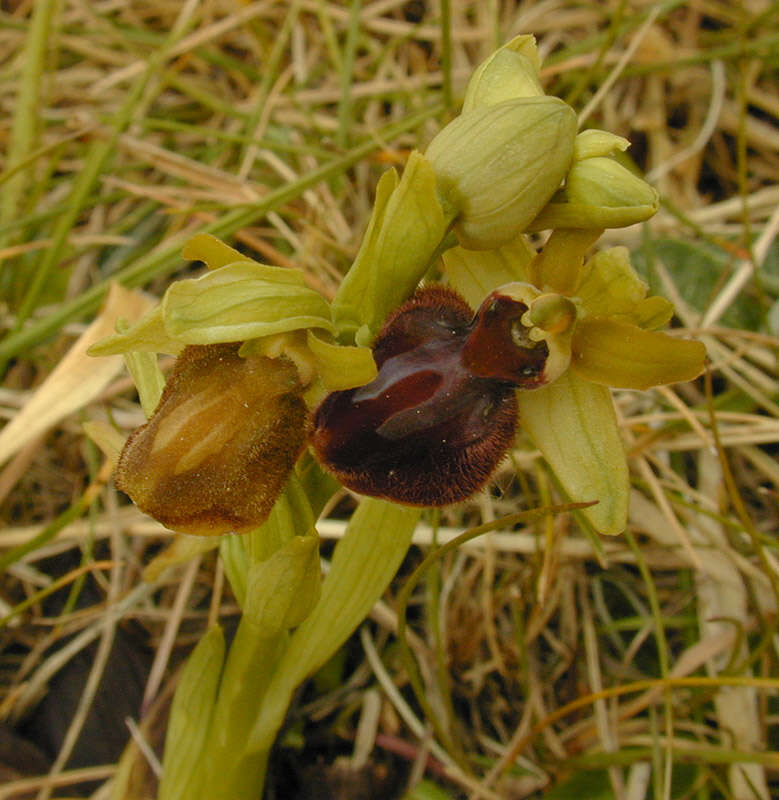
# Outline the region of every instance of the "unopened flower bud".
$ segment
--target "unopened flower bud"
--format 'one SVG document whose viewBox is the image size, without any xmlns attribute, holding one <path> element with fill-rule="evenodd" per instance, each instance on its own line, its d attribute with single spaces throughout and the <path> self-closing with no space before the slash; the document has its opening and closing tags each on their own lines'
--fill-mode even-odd
<svg viewBox="0 0 779 800">
<path fill-rule="evenodd" d="M 475 108 L 491 106 L 504 101 L 521 98 L 543 96 L 544 92 L 539 80 L 540 62 L 534 37 L 529 35 L 520 35 L 494 53 L 479 66 L 473 74 L 468 84 L 463 105 L 463 113 Z"/>
<path fill-rule="evenodd" d="M 593 207 L 593 214 L 597 214 L 597 209 L 612 220 L 608 227 L 627 225 L 642 221 L 655 213 L 658 206 L 658 195 L 654 188 L 613 159 L 606 157 L 598 157 L 584 160 L 573 165 L 566 181 L 566 193 L 571 202 Z"/>
<path fill-rule="evenodd" d="M 457 210 L 455 229 L 463 246 L 472 249 L 492 249 L 515 238 L 540 211 L 558 188 L 571 163 L 577 118 L 569 106 L 557 98 L 543 96 L 506 101 L 493 106 L 476 108 L 459 116 L 443 129 L 430 144 L 426 156 L 435 171 L 438 191 L 443 205 Z"/>
<path fill-rule="evenodd" d="M 574 161 L 567 175 L 564 188 L 558 192 L 527 228 L 531 231 L 560 228 L 577 229 L 599 229 L 625 227 L 646 220 L 655 214 L 659 206 L 659 198 L 655 189 L 642 179 L 628 170 L 612 157 L 591 154 L 623 149 L 625 140 L 601 131 L 587 131 L 588 137 L 578 136 L 574 153 L 585 157 Z"/>
</svg>

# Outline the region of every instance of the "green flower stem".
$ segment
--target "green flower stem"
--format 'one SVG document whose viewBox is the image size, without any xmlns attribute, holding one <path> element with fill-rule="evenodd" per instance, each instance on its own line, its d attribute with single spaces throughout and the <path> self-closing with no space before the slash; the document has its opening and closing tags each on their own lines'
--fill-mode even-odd
<svg viewBox="0 0 779 800">
<path fill-rule="evenodd" d="M 268 636 L 244 614 L 230 648 L 210 726 L 207 746 L 202 754 L 203 781 L 199 789 L 199 797 L 203 800 L 248 800 L 260 796 L 257 789 L 263 785 L 267 754 L 247 752 L 245 748 L 246 739 L 262 706 L 275 665 L 283 653 L 289 638 L 287 631 Z"/>
</svg>

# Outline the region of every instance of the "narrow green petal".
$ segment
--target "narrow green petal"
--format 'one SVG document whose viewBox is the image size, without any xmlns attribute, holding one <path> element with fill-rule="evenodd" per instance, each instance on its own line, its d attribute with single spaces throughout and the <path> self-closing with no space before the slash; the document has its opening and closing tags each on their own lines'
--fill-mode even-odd
<svg viewBox="0 0 779 800">
<path fill-rule="evenodd" d="M 168 289 L 163 301 L 165 327 L 170 336 L 189 344 L 211 344 L 244 340 L 302 328 L 318 327 L 333 331 L 328 303 L 320 294 L 304 285 L 299 271 L 261 265 L 250 262 L 239 262 L 208 273 L 197 279 L 178 281 Z"/>
<path fill-rule="evenodd" d="M 676 338 L 654 331 L 646 331 L 633 324 L 614 319 L 588 318 L 577 325 L 572 344 L 573 352 L 572 367 L 583 379 L 608 386 L 644 390 L 653 386 L 691 380 L 703 371 L 706 352 L 704 345 L 700 342 Z"/>
<path fill-rule="evenodd" d="M 610 392 L 605 387 L 589 383 L 569 372 L 547 387 L 529 392 L 517 392 L 520 422 L 553 470 L 571 500 L 578 502 L 597 500 L 598 504 L 582 511 L 596 530 L 603 534 L 612 535 L 620 533 L 626 525 L 629 485 L 628 470 Z"/>
<path fill-rule="evenodd" d="M 367 347 L 342 346 L 326 342 L 309 329 L 307 333 L 307 343 L 314 357 L 318 375 L 329 392 L 344 390 L 367 384 L 376 377 L 377 369 L 371 349 Z"/>
<path fill-rule="evenodd" d="M 132 351 L 125 354 L 125 363 L 137 389 L 142 408 L 147 418 L 151 417 L 158 404 L 165 385 L 165 378 L 158 364 L 156 353 Z"/>
</svg>

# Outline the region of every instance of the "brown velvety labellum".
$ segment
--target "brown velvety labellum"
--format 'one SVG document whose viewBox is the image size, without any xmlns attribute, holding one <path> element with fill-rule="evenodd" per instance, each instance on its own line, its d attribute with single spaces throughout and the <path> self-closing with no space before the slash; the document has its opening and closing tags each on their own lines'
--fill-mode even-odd
<svg viewBox="0 0 779 800">
<path fill-rule="evenodd" d="M 133 499 L 140 509 L 175 531 L 205 535 L 245 531 L 257 527 L 266 519 L 305 443 L 306 413 L 294 364 L 283 358 L 273 359 L 259 356 L 239 357 L 237 343 L 203 346 L 188 346 L 178 357 L 157 408 L 148 423 L 131 434 L 122 452 L 116 474 L 116 485 Z"/>
<path fill-rule="evenodd" d="M 518 346 L 511 324 L 527 307 L 508 298 L 508 304 L 491 295 L 476 315 L 458 294 L 442 286 L 422 290 L 390 316 L 372 348 L 379 373 L 372 382 L 360 388 L 329 394 L 315 414 L 311 442 L 322 463 L 348 487 L 361 493 L 413 505 L 445 505 L 463 500 L 483 486 L 513 440 L 517 415 L 514 388 L 524 382 L 538 381 L 546 359 L 546 345 Z M 513 354 L 519 348 L 529 353 Z"/>
<path fill-rule="evenodd" d="M 498 290 L 489 295 L 479 310 L 471 332 L 463 347 L 462 360 L 467 369 L 474 375 L 504 380 L 526 389 L 538 388 L 543 382 L 543 371 L 548 355 L 548 348 L 545 342 L 535 343 L 527 337 L 527 330 L 521 323 L 521 317 L 528 309 L 527 305 L 504 295 Z"/>
</svg>

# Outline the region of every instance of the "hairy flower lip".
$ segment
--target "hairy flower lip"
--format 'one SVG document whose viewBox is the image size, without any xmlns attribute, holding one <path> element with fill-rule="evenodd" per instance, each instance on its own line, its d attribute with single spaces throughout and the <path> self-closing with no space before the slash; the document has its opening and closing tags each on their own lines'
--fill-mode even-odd
<svg viewBox="0 0 779 800">
<path fill-rule="evenodd" d="M 183 533 L 210 535 L 250 530 L 261 524 L 270 512 L 304 446 L 306 410 L 300 392 L 296 368 L 288 360 L 259 357 L 240 358 L 236 343 L 187 347 L 178 358 L 159 403 L 149 421 L 130 435 L 122 452 L 116 474 L 116 486 L 129 495 L 139 508 L 170 528 Z"/>
<path fill-rule="evenodd" d="M 362 388 L 330 394 L 315 413 L 310 441 L 321 463 L 345 485 L 358 492 L 412 505 L 442 506 L 466 499 L 485 483 L 513 439 L 516 422 L 515 373 L 507 375 L 499 362 L 481 363 L 478 372 L 469 368 L 476 363 L 463 357 L 464 344 L 476 333 L 472 355 L 476 355 L 502 337 L 517 350 L 509 325 L 523 314 L 527 307 L 508 298 L 490 297 L 475 314 L 457 294 L 441 286 L 421 290 L 390 317 L 374 345 L 374 354 L 379 370 L 377 378 Z M 533 343 L 532 381 L 542 372 L 545 346 Z"/>
</svg>

